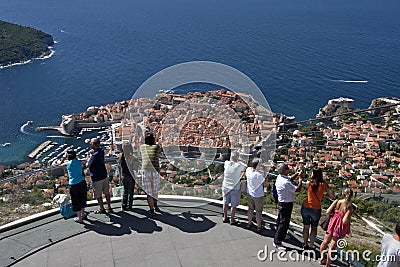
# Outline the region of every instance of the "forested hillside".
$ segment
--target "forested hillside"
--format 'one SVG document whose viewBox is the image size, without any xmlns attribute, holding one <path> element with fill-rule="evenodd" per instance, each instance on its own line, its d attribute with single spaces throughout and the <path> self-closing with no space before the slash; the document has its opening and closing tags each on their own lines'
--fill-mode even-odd
<svg viewBox="0 0 400 267">
<path fill-rule="evenodd" d="M 52 46 L 54 42 L 52 36 L 41 31 L 35 29 L 6 22 L 0 20 L 0 66 L 21 62 L 34 58 L 44 56 L 50 53 L 48 46 Z"/>
</svg>

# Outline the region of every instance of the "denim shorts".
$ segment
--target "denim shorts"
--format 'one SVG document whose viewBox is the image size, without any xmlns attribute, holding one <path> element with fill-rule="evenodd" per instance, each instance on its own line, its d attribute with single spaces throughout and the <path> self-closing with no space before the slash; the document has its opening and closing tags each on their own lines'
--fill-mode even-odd
<svg viewBox="0 0 400 267">
<path fill-rule="evenodd" d="M 317 227 L 319 223 L 319 221 L 321 217 L 321 209 L 316 209 L 308 208 L 304 206 L 302 206 L 301 211 L 303 222 L 304 225 L 310 225 L 314 227 Z"/>
</svg>

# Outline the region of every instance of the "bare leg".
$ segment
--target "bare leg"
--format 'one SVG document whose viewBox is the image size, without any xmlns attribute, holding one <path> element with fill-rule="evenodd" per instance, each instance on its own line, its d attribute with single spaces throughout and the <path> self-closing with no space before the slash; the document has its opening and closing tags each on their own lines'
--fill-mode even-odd
<svg viewBox="0 0 400 267">
<path fill-rule="evenodd" d="M 303 238 L 304 246 L 308 246 L 309 231 L 310 225 L 304 225 L 303 228 Z"/>
<path fill-rule="evenodd" d="M 108 208 L 108 209 L 112 210 L 111 209 L 110 194 L 105 194 L 105 196 Z"/>
<path fill-rule="evenodd" d="M 236 207 L 231 207 L 231 218 L 230 219 L 231 223 L 235 221 L 235 217 Z"/>
<path fill-rule="evenodd" d="M 324 239 L 322 243 L 321 244 L 320 248 L 321 262 L 322 264 L 325 260 L 326 262 L 327 250 L 328 244 L 329 244 L 333 236 L 327 233 L 326 233 L 324 237 Z"/>
<path fill-rule="evenodd" d="M 331 266 L 332 257 L 332 253 L 336 248 L 338 239 L 337 237 L 333 237 L 333 239 L 330 244 L 328 254 L 327 252 L 327 257 L 326 266 Z"/>
<path fill-rule="evenodd" d="M 227 204 L 223 204 L 223 220 L 226 221 L 227 219 L 227 214 L 229 207 L 229 205 Z"/>
<path fill-rule="evenodd" d="M 147 195 L 147 202 L 150 209 L 150 210 L 154 210 L 154 198 L 149 195 Z"/>
<path fill-rule="evenodd" d="M 310 247 L 312 248 L 314 245 L 315 239 L 316 241 L 317 231 L 317 227 L 311 226 L 310 239 Z"/>
<path fill-rule="evenodd" d="M 100 209 L 100 210 L 104 210 L 104 208 L 102 196 L 101 195 L 98 199 L 97 197 L 97 201 L 99 205 Z"/>
</svg>

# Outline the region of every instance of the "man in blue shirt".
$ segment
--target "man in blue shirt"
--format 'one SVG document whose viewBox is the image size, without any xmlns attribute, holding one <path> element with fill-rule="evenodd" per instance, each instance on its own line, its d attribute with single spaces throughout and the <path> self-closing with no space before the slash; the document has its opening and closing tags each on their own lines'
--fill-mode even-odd
<svg viewBox="0 0 400 267">
<path fill-rule="evenodd" d="M 94 194 L 94 198 L 97 199 L 99 205 L 99 209 L 94 212 L 97 213 L 106 213 L 106 211 L 103 204 L 102 195 L 104 193 L 106 200 L 108 208 L 107 209 L 107 213 L 112 213 L 111 203 L 110 200 L 109 183 L 107 175 L 107 172 L 104 161 L 104 150 L 100 146 L 100 140 L 97 138 L 92 138 L 90 141 L 90 145 L 93 152 L 87 162 L 86 166 L 89 168 L 92 181 Z"/>
</svg>

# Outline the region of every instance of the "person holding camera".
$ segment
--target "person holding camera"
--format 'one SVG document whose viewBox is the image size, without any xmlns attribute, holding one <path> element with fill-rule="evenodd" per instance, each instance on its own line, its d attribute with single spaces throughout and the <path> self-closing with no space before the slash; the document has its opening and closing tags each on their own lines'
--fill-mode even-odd
<svg viewBox="0 0 400 267">
<path fill-rule="evenodd" d="M 317 233 L 317 229 L 321 215 L 321 202 L 325 192 L 327 193 L 330 199 L 335 199 L 335 195 L 328 185 L 323 179 L 323 174 L 322 169 L 318 168 L 312 170 L 311 181 L 307 183 L 307 190 L 308 192 L 307 197 L 304 201 L 301 208 L 301 214 L 303 221 L 303 240 L 304 238 L 303 249 L 305 250 L 309 250 L 314 248 L 314 243 L 316 239 Z M 307 242 L 310 237 L 310 243 Z M 311 231 L 309 230 L 311 225 Z"/>
<path fill-rule="evenodd" d="M 94 212 L 97 214 L 113 213 L 111 206 L 109 187 L 109 182 L 105 165 L 104 160 L 104 151 L 100 144 L 100 140 L 97 138 L 92 138 L 89 142 L 91 148 L 93 152 L 90 157 L 86 164 L 90 171 L 90 175 L 92 180 L 94 194 L 94 198 L 97 199 L 99 205 L 99 209 Z M 103 192 L 106 198 L 107 206 L 107 212 L 104 208 L 102 196 Z"/>
<path fill-rule="evenodd" d="M 288 176 L 291 170 L 287 164 L 281 162 L 277 168 L 278 176 L 275 183 L 278 197 L 278 210 L 277 227 L 274 239 L 273 245 L 280 250 L 286 250 L 286 247 L 283 246 L 282 242 L 285 238 L 286 235 L 289 228 L 293 207 L 293 203 L 295 199 L 295 192 L 299 192 L 301 190 L 302 186 L 303 173 L 302 170 L 298 171 L 292 176 Z M 297 177 L 299 177 L 298 183 L 297 187 L 291 182 Z"/>
<path fill-rule="evenodd" d="M 134 194 L 135 180 L 133 176 L 135 173 L 137 166 L 137 160 L 133 155 L 131 147 L 130 148 L 128 145 L 124 146 L 120 155 L 120 163 L 122 172 L 121 172 L 123 188 L 124 188 L 122 200 L 122 210 L 127 211 L 132 211 L 133 201 Z M 128 164 L 130 167 L 129 169 Z"/>
<path fill-rule="evenodd" d="M 75 150 L 69 149 L 66 154 L 61 161 L 61 166 L 66 166 L 68 174 L 69 180 L 69 191 L 71 199 L 72 205 L 72 210 L 77 213 L 77 217 L 73 219 L 76 222 L 81 223 L 86 217 L 85 207 L 87 206 L 87 185 L 85 179 L 83 175 L 83 171 L 81 162 L 77 159 Z M 64 163 L 66 158 L 69 162 Z"/>
</svg>

